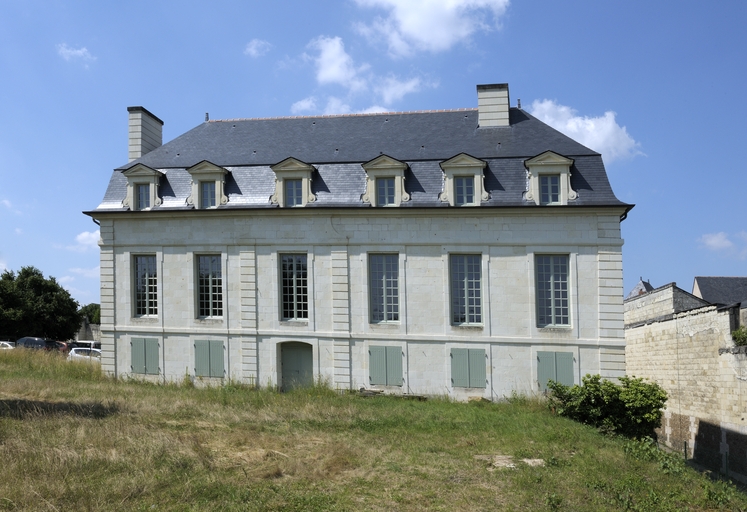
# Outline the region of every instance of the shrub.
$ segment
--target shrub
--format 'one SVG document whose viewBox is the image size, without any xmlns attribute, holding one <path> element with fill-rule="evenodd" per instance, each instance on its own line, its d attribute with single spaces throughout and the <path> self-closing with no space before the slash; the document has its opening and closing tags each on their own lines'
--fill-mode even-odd
<svg viewBox="0 0 747 512">
<path fill-rule="evenodd" d="M 731 333 L 736 346 L 743 346 L 747 345 L 747 328 L 743 325 L 736 330 Z"/>
<path fill-rule="evenodd" d="M 654 429 L 660 426 L 663 409 L 668 395 L 658 384 L 646 382 L 642 378 L 620 377 L 620 386 L 608 380 L 602 380 L 599 375 L 586 375 L 582 380 L 582 385 L 568 386 L 552 381 L 547 385 L 551 392 L 548 406 L 558 414 L 595 427 L 606 433 L 617 434 L 636 439 L 655 436 Z"/>
</svg>

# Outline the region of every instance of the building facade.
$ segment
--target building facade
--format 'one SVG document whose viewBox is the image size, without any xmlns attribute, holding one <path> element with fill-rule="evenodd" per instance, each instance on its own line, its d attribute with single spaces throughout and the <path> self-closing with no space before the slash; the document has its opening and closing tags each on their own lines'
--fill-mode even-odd
<svg viewBox="0 0 747 512">
<path fill-rule="evenodd" d="M 88 213 L 101 224 L 102 369 L 110 374 L 168 381 L 190 379 L 217 384 L 225 379 L 286 389 L 320 380 L 338 389 L 375 388 L 394 393 L 499 399 L 512 393 L 542 392 L 549 378 L 573 383 L 589 372 L 612 378 L 625 375 L 620 222 L 632 207 L 614 198 L 600 156 L 509 104 L 508 86 L 478 86 L 478 109 L 293 118 L 208 121 L 163 146 L 159 141 L 162 122 L 142 107 L 130 108 L 130 163 L 114 170 L 102 204 Z"/>
</svg>

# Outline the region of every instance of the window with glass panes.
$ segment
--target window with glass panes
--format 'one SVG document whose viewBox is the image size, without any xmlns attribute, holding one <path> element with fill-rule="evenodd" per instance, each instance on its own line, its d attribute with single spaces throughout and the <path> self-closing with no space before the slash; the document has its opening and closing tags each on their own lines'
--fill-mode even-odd
<svg viewBox="0 0 747 512">
<path fill-rule="evenodd" d="M 392 177 L 386 177 L 384 178 L 376 178 L 377 197 L 376 206 L 387 206 L 395 203 L 395 179 Z"/>
<path fill-rule="evenodd" d="M 474 177 L 455 177 L 454 180 L 455 200 L 454 204 L 458 206 L 468 204 L 474 204 Z"/>
<path fill-rule="evenodd" d="M 140 316 L 157 315 L 158 311 L 157 292 L 158 281 L 157 280 L 157 274 L 156 259 L 155 255 L 134 256 L 135 270 L 135 316 Z"/>
<path fill-rule="evenodd" d="M 197 263 L 198 267 L 197 271 L 198 275 L 198 317 L 219 317 L 223 315 L 222 291 L 222 278 L 221 259 L 220 255 L 199 255 Z"/>
<path fill-rule="evenodd" d="M 399 321 L 398 261 L 400 257 L 396 254 L 370 254 L 369 259 L 369 288 L 370 312 L 371 322 L 382 322 Z"/>
<path fill-rule="evenodd" d="M 211 208 L 216 206 L 216 183 L 213 181 L 204 181 L 200 183 L 201 190 L 200 191 L 200 207 L 204 209 Z"/>
<path fill-rule="evenodd" d="M 137 184 L 136 187 L 136 210 L 142 210 L 146 209 L 150 207 L 150 184 Z"/>
<path fill-rule="evenodd" d="M 569 325 L 569 299 L 568 276 L 568 263 L 569 259 L 567 255 L 537 255 L 535 259 L 536 263 L 536 280 L 537 322 L 539 327 L 554 325 Z"/>
<path fill-rule="evenodd" d="M 540 203 L 544 205 L 551 204 L 556 204 L 560 202 L 560 175 L 542 175 L 539 177 L 540 189 Z"/>
<path fill-rule="evenodd" d="M 481 306 L 481 255 L 459 254 L 453 254 L 450 258 L 451 290 L 451 311 L 453 324 L 477 324 L 482 323 Z"/>
<path fill-rule="evenodd" d="M 302 186 L 303 180 L 299 179 L 285 179 L 285 206 L 288 207 L 301 206 L 303 203 Z"/>
<path fill-rule="evenodd" d="M 282 319 L 304 319 L 308 318 L 308 289 L 307 258 L 307 254 L 286 254 L 280 256 L 281 270 L 282 312 Z"/>
</svg>

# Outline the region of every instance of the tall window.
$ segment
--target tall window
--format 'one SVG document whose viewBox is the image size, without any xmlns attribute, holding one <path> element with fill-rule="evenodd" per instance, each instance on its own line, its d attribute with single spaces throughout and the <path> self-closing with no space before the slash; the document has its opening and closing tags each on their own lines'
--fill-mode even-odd
<svg viewBox="0 0 747 512">
<path fill-rule="evenodd" d="M 554 325 L 569 325 L 569 302 L 568 279 L 568 255 L 536 255 L 536 268 L 537 322 L 539 327 Z"/>
<path fill-rule="evenodd" d="M 222 282 L 221 259 L 220 255 L 202 255 L 198 257 L 198 315 L 201 317 L 219 317 L 223 315 L 222 292 Z"/>
<path fill-rule="evenodd" d="M 369 272 L 370 308 L 371 322 L 378 322 L 399 321 L 398 268 L 399 255 L 395 254 L 370 254 L 369 259 Z"/>
<path fill-rule="evenodd" d="M 157 286 L 157 273 L 156 258 L 154 254 L 147 256 L 135 256 L 135 316 L 158 315 Z"/>
<path fill-rule="evenodd" d="M 544 205 L 553 204 L 560 204 L 560 175 L 540 175 L 540 204 Z"/>
<path fill-rule="evenodd" d="M 377 191 L 376 206 L 385 206 L 395 204 L 395 181 L 394 177 L 387 177 L 383 178 L 376 178 L 376 187 Z"/>
<path fill-rule="evenodd" d="M 455 255 L 450 256 L 452 324 L 477 324 L 482 323 L 481 306 L 481 255 Z"/>
<path fill-rule="evenodd" d="M 285 207 L 303 206 L 302 186 L 303 180 L 299 179 L 285 179 Z"/>
<path fill-rule="evenodd" d="M 474 177 L 455 177 L 454 181 L 455 195 L 455 205 L 459 206 L 469 204 L 474 204 Z"/>
<path fill-rule="evenodd" d="M 136 187 L 136 210 L 142 210 L 146 209 L 150 207 L 150 184 L 137 184 Z"/>
<path fill-rule="evenodd" d="M 307 255 L 293 254 L 281 255 L 281 278 L 282 300 L 282 319 L 304 319 L 308 318 L 308 287 L 307 264 Z"/>
<path fill-rule="evenodd" d="M 200 208 L 206 209 L 211 208 L 216 206 L 216 185 L 215 181 L 202 181 L 200 184 Z"/>
</svg>

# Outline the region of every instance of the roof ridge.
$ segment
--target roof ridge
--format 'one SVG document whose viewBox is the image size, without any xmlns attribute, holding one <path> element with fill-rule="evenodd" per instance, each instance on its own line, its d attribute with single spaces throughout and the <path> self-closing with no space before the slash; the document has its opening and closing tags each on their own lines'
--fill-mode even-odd
<svg viewBox="0 0 747 512">
<path fill-rule="evenodd" d="M 207 122 L 211 123 L 245 121 L 264 120 L 299 119 L 326 118 L 351 117 L 358 117 L 384 115 L 418 114 L 429 113 L 465 112 L 468 111 L 477 111 L 477 108 L 459 108 L 455 109 L 422 110 L 412 111 L 392 111 L 386 112 L 364 113 L 334 114 L 299 116 L 280 116 L 270 117 L 248 118 L 237 118 L 209 120 Z"/>
</svg>

